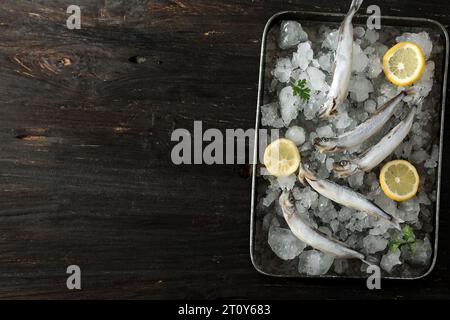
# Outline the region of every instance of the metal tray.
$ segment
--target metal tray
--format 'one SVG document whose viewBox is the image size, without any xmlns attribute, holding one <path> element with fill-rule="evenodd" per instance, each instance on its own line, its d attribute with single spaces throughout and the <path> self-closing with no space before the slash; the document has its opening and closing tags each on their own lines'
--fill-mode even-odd
<svg viewBox="0 0 450 320">
<path fill-rule="evenodd" d="M 381 16 L 382 27 L 400 27 L 402 32 L 417 32 L 425 29 L 442 49 L 439 57 L 434 57 L 435 67 L 435 83 L 428 99 L 432 95 L 440 109 L 439 129 L 434 141 L 439 143 L 439 161 L 436 173 L 437 193 L 436 197 L 433 234 L 430 235 L 433 247 L 433 255 L 429 266 L 419 272 L 408 277 L 395 275 L 383 275 L 383 279 L 419 279 L 428 275 L 434 268 L 437 257 L 440 195 L 441 183 L 441 167 L 443 143 L 444 118 L 449 49 L 449 41 L 447 31 L 439 22 L 429 19 L 386 16 Z M 262 217 L 257 206 L 258 196 L 258 189 L 262 178 L 258 176 L 259 163 L 255 160 L 253 164 L 252 173 L 251 219 L 250 228 L 250 253 L 252 262 L 257 271 L 265 275 L 277 277 L 306 278 L 363 278 L 365 274 L 346 275 L 328 274 L 321 276 L 309 276 L 300 274 L 297 270 L 298 258 L 288 261 L 283 261 L 274 255 L 267 243 L 267 231 L 262 230 Z M 345 14 L 335 14 L 312 12 L 285 11 L 275 14 L 268 21 L 265 27 L 262 40 L 259 81 L 258 98 L 256 112 L 256 133 L 260 128 L 260 106 L 272 101 L 266 101 L 266 87 L 269 83 L 268 73 L 266 69 L 268 36 L 274 28 L 279 28 L 281 20 L 295 20 L 301 23 L 304 28 L 309 25 L 328 24 L 338 26 Z M 353 20 L 354 26 L 365 25 L 368 15 L 356 15 Z M 258 134 L 255 134 L 253 159 L 258 159 L 259 147 Z"/>
</svg>

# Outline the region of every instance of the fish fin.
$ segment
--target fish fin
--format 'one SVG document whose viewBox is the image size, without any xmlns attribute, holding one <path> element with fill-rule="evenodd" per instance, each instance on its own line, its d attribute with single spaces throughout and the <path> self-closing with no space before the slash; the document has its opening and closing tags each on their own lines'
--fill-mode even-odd
<svg viewBox="0 0 450 320">
<path fill-rule="evenodd" d="M 363 0 L 352 0 L 349 11 L 348 15 L 352 15 L 356 13 L 359 9 L 362 4 Z"/>
<path fill-rule="evenodd" d="M 347 149 L 345 147 L 341 147 L 337 146 L 333 148 L 332 152 L 334 153 L 338 153 L 345 152 Z"/>
<path fill-rule="evenodd" d="M 364 259 L 360 259 L 361 261 L 369 266 L 376 265 Z"/>
</svg>

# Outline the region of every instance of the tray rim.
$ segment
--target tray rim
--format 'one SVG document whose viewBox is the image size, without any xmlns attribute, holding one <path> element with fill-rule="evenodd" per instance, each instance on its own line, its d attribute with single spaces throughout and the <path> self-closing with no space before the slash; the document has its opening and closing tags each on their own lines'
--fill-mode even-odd
<svg viewBox="0 0 450 320">
<path fill-rule="evenodd" d="M 263 92 L 262 91 L 262 86 L 264 79 L 264 64 L 267 34 L 275 20 L 284 15 L 292 14 L 295 15 L 308 15 L 330 17 L 345 17 L 344 13 L 330 13 L 310 11 L 281 11 L 274 14 L 269 18 L 265 25 L 262 37 L 261 44 L 259 71 L 257 106 L 256 110 L 255 133 L 253 151 L 252 178 L 251 201 L 250 224 L 250 257 L 253 267 L 261 274 L 272 277 L 281 278 L 306 279 L 362 279 L 367 277 L 361 276 L 346 276 L 326 275 L 318 276 L 273 274 L 263 271 L 257 264 L 254 258 L 255 211 L 256 195 L 256 172 L 258 164 L 259 125 L 260 113 Z M 441 23 L 436 20 L 427 18 L 388 16 L 381 15 L 381 19 L 403 21 L 409 21 L 424 22 L 435 25 L 443 33 L 445 40 L 443 78 L 441 91 L 441 113 L 439 142 L 438 171 L 435 218 L 434 235 L 433 258 L 429 268 L 422 275 L 415 277 L 408 277 L 388 276 L 382 277 L 382 279 L 397 280 L 416 280 L 424 278 L 430 274 L 434 269 L 437 261 L 438 245 L 440 203 L 441 185 L 442 163 L 444 124 L 448 69 L 449 47 L 449 36 L 447 30 Z M 361 14 L 354 16 L 362 18 L 370 16 Z"/>
</svg>

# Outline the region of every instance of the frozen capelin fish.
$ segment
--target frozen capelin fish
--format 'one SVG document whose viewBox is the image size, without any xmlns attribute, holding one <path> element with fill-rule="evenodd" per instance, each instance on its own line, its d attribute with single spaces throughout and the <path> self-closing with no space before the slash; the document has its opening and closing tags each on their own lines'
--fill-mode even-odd
<svg viewBox="0 0 450 320">
<path fill-rule="evenodd" d="M 353 0 L 350 7 L 349 11 L 344 20 L 340 25 L 338 37 L 338 44 L 335 55 L 333 79 L 326 101 L 319 112 L 319 118 L 328 118 L 334 114 L 338 105 L 339 105 L 344 101 L 347 96 L 352 69 L 353 32 L 352 19 L 354 15 L 358 10 L 364 0 Z"/>
<path fill-rule="evenodd" d="M 308 184 L 317 192 L 323 196 L 343 206 L 361 211 L 366 213 L 379 219 L 383 219 L 389 222 L 392 227 L 401 231 L 400 223 L 404 222 L 404 221 L 391 215 L 369 200 L 363 195 L 347 187 L 339 185 L 331 181 L 325 179 L 321 179 L 300 164 L 300 169 L 298 177 L 303 184 Z"/>
<path fill-rule="evenodd" d="M 320 152 L 324 153 L 339 152 L 346 151 L 359 145 L 371 137 L 381 129 L 384 125 L 392 116 L 397 107 L 403 99 L 410 91 L 403 90 L 377 110 L 365 121 L 352 130 L 335 137 L 319 137 L 315 139 L 314 143 L 316 147 Z"/>
<path fill-rule="evenodd" d="M 293 234 L 305 243 L 316 249 L 340 259 L 359 259 L 364 261 L 364 255 L 356 251 L 349 248 L 344 244 L 321 233 L 311 228 L 309 224 L 305 222 L 297 212 L 295 207 L 291 199 L 291 193 L 287 191 L 284 191 L 279 198 L 279 202 L 283 212 L 284 217 Z"/>
<path fill-rule="evenodd" d="M 369 171 L 378 165 L 392 153 L 402 142 L 409 133 L 412 127 L 416 111 L 415 107 L 409 114 L 406 119 L 403 120 L 396 126 L 375 145 L 370 148 L 357 158 L 349 160 L 342 160 L 333 164 L 333 170 L 338 177 L 347 177 L 357 172 L 364 171 Z"/>
</svg>

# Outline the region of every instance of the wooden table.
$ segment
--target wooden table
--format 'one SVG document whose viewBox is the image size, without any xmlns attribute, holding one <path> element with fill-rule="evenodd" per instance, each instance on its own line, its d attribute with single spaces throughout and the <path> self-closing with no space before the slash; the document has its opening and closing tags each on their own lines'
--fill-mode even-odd
<svg viewBox="0 0 450 320">
<path fill-rule="evenodd" d="M 275 279 L 259 275 L 251 265 L 249 254 L 250 179 L 247 166 L 231 165 L 173 165 L 170 159 L 172 131 L 176 128 L 192 129 L 194 120 L 202 120 L 204 128 L 250 128 L 254 126 L 260 44 L 264 23 L 275 12 L 292 9 L 331 12 L 346 12 L 349 1 L 286 1 L 150 0 L 50 0 L 46 1 L 1 0 L 0 8 L 0 298 L 303 298 L 449 298 L 450 220 L 447 213 L 450 202 L 448 182 L 449 155 L 444 153 L 444 160 L 439 258 L 434 273 L 424 280 L 409 282 L 384 281 L 380 291 L 367 291 L 364 281 L 331 281 Z M 388 5 L 379 0 L 369 2 L 382 6 L 382 14 L 433 18 L 447 25 L 450 21 L 450 4 L 435 0 L 395 0 Z M 66 289 L 66 267 L 73 264 L 80 265 L 82 272 L 82 291 Z M 70 30 L 66 28 L 67 6 L 78 3 L 82 10 L 82 30 Z"/>
</svg>

